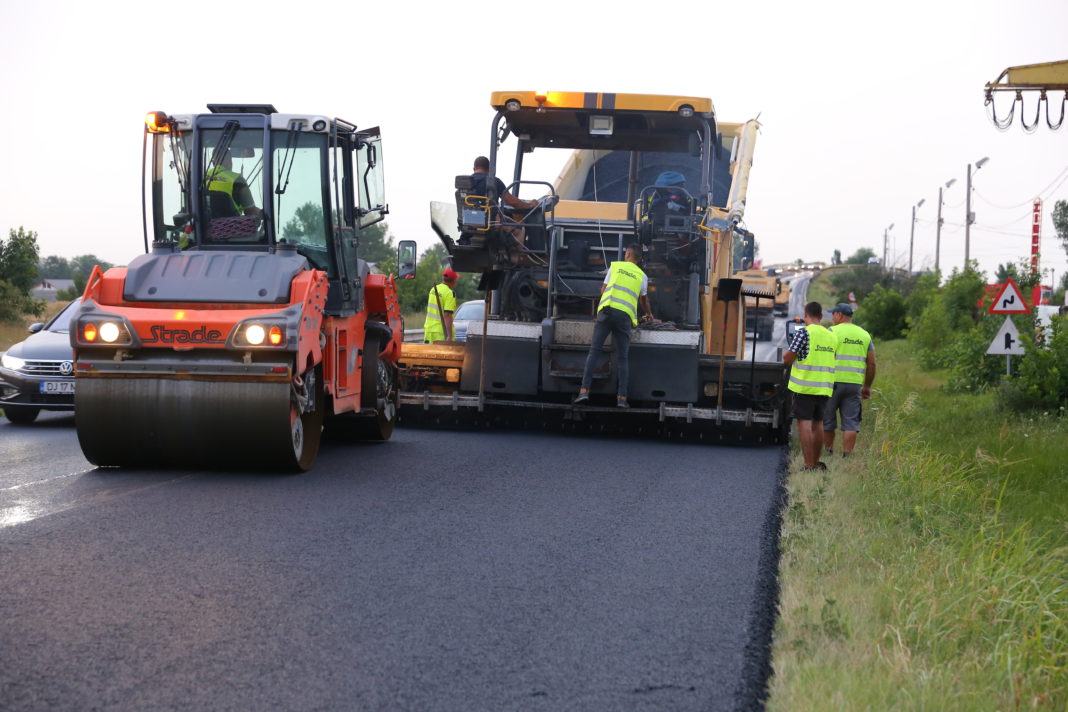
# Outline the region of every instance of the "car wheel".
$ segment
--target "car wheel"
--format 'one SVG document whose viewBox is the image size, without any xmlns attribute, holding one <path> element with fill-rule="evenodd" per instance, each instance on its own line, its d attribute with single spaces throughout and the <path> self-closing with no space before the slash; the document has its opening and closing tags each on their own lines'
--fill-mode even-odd
<svg viewBox="0 0 1068 712">
<path fill-rule="evenodd" d="M 4 408 L 4 413 L 8 420 L 14 424 L 25 425 L 33 423 L 39 414 L 41 408 L 35 407 L 6 405 Z"/>
</svg>

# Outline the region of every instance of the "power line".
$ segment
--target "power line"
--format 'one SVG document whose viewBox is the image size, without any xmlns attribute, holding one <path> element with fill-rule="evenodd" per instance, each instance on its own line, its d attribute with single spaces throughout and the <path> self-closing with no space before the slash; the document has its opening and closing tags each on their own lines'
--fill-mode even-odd
<svg viewBox="0 0 1068 712">
<path fill-rule="evenodd" d="M 973 185 L 973 190 L 979 198 L 996 209 L 1012 210 L 1032 204 L 1033 198 L 1024 201 L 1013 205 L 1002 205 L 990 200 L 986 197 Z M 1068 166 L 1065 166 L 1044 189 L 1035 194 L 1039 197 L 1045 197 L 1047 193 L 1051 192 L 1051 188 L 1056 191 L 1068 176 Z M 1057 184 L 1055 188 L 1053 184 Z"/>
</svg>

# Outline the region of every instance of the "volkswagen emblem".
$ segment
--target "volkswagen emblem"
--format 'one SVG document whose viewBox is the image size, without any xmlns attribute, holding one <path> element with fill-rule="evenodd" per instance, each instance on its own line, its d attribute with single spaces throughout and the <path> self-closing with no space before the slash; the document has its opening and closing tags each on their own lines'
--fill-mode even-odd
<svg viewBox="0 0 1068 712">
<path fill-rule="evenodd" d="M 63 361 L 60 365 L 60 373 L 65 376 L 70 376 L 73 372 L 73 363 L 70 361 Z"/>
</svg>

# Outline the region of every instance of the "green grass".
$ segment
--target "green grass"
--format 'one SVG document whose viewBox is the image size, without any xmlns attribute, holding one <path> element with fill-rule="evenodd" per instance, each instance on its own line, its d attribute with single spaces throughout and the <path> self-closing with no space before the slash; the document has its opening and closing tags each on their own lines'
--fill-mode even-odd
<svg viewBox="0 0 1068 712">
<path fill-rule="evenodd" d="M 903 341 L 880 344 L 878 392 L 867 411 L 857 454 L 849 460 L 828 459 L 829 473 L 792 473 L 782 539 L 780 622 L 776 628 L 769 710 L 963 710 L 1068 709 L 1068 446 L 1068 417 L 1019 417 L 999 410 L 993 395 L 952 395 L 940 390 L 943 374 L 922 372 Z"/>
<path fill-rule="evenodd" d="M 15 344 L 29 337 L 28 326 L 35 322 L 47 322 L 63 307 L 69 302 L 63 301 L 61 302 L 50 302 L 45 305 L 45 309 L 41 316 L 26 316 L 16 323 L 0 322 L 0 351 L 5 351 Z"/>
<path fill-rule="evenodd" d="M 402 316 L 404 320 L 404 326 L 406 330 L 413 329 L 422 329 L 425 321 L 425 311 L 421 311 L 417 312 L 403 312 Z"/>
<path fill-rule="evenodd" d="M 822 272 L 814 277 L 809 283 L 807 295 L 807 301 L 816 301 L 823 305 L 825 311 L 837 303 L 829 288 L 829 279 L 824 277 Z"/>
</svg>

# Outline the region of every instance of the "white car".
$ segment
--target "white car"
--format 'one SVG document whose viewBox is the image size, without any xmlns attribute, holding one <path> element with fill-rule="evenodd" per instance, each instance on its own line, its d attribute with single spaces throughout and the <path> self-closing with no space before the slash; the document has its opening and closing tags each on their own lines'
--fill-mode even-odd
<svg viewBox="0 0 1068 712">
<path fill-rule="evenodd" d="M 468 326 L 471 321 L 481 321 L 483 317 L 485 304 L 484 300 L 470 300 L 462 303 L 457 309 L 453 316 L 454 338 L 455 341 L 466 341 Z"/>
</svg>

